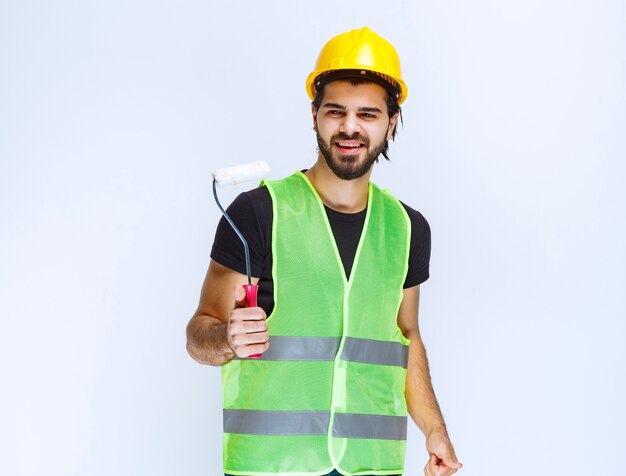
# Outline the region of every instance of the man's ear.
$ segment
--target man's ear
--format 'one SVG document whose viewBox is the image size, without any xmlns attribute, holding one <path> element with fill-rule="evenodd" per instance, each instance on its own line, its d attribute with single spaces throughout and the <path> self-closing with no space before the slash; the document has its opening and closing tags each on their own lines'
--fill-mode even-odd
<svg viewBox="0 0 626 476">
<path fill-rule="evenodd" d="M 312 114 L 313 124 L 313 131 L 317 132 L 317 111 L 313 105 L 311 105 Z"/>
<path fill-rule="evenodd" d="M 388 129 L 386 137 L 387 142 L 393 138 L 393 134 L 395 130 L 399 116 L 399 112 L 398 112 L 392 116 L 389 121 Z"/>
</svg>

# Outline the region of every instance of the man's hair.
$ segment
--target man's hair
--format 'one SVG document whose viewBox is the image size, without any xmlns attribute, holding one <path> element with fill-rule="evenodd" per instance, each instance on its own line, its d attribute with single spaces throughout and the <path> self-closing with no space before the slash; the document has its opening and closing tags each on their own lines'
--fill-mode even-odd
<svg viewBox="0 0 626 476">
<path fill-rule="evenodd" d="M 386 102 L 389 118 L 393 117 L 395 114 L 399 114 L 400 123 L 403 125 L 402 112 L 400 105 L 398 103 L 396 98 L 385 88 L 386 94 Z M 312 102 L 312 105 L 316 111 L 318 111 L 322 103 L 324 91 L 324 86 L 323 88 L 318 89 Z M 366 79 L 357 77 L 353 78 L 346 78 L 340 80 L 349 81 L 354 87 L 362 84 L 370 83 L 377 84 Z M 381 153 L 386 160 L 390 160 L 388 153 L 388 149 L 389 145 L 387 140 L 385 140 L 383 149 L 382 149 Z M 392 132 L 392 140 L 394 140 L 397 132 L 397 122 Z"/>
</svg>

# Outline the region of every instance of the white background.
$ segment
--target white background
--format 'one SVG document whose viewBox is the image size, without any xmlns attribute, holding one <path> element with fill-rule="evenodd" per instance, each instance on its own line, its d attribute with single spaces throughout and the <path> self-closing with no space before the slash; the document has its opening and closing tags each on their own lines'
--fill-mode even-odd
<svg viewBox="0 0 626 476">
<path fill-rule="evenodd" d="M 221 402 L 219 369 L 199 366 L 186 355 L 184 329 L 196 306 L 219 213 L 210 193 L 211 170 L 263 158 L 273 166 L 272 179 L 312 165 L 316 151 L 304 82 L 323 43 L 337 33 L 367 25 L 394 43 L 400 53 L 410 96 L 404 105 L 404 128 L 391 148 L 392 163 L 379 163 L 373 179 L 424 214 L 432 227 L 431 279 L 422 286 L 421 324 L 437 393 L 466 475 L 621 474 L 626 436 L 625 330 L 626 240 L 626 5 L 617 0 L 418 1 L 219 2 L 211 1 L 0 1 L 0 473 L 4 475 L 216 475 L 221 473 Z M 411 427 L 406 475 L 418 475 L 427 458 L 420 432 Z M 242 189 L 224 189 L 222 200 L 229 203 Z"/>
</svg>

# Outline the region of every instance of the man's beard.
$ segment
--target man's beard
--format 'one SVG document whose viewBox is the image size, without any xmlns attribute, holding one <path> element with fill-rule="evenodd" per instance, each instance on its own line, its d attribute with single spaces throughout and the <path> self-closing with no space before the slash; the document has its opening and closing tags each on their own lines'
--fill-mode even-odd
<svg viewBox="0 0 626 476">
<path fill-rule="evenodd" d="M 329 167 L 336 176 L 343 180 L 352 180 L 361 177 L 368 172 L 374 163 L 378 161 L 378 158 L 384 149 L 386 140 L 384 141 L 367 154 L 364 160 L 360 162 L 358 157 L 339 154 L 338 159 L 333 157 L 332 145 L 325 143 L 317 131 L 316 135 L 320 154 L 321 153 Z M 351 136 L 344 134 L 337 134 L 331 138 L 330 144 L 343 140 L 359 140 L 363 145 L 366 150 L 369 146 L 369 140 L 356 133 Z"/>
</svg>

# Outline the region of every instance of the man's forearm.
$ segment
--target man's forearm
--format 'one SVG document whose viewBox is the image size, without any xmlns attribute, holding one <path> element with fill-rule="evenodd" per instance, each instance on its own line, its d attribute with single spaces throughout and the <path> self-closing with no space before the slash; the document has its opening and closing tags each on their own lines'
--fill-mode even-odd
<svg viewBox="0 0 626 476">
<path fill-rule="evenodd" d="M 432 386 L 427 356 L 425 348 L 418 332 L 411 335 L 406 336 L 411 339 L 409 350 L 409 358 L 407 370 L 406 387 L 405 392 L 409 414 L 426 436 L 437 429 L 447 433 L 444 420 Z"/>
<path fill-rule="evenodd" d="M 228 344 L 227 331 L 227 324 L 214 317 L 203 315 L 196 315 L 189 323 L 187 327 L 187 350 L 190 356 L 199 363 L 220 366 L 232 360 L 234 354 Z"/>
</svg>

